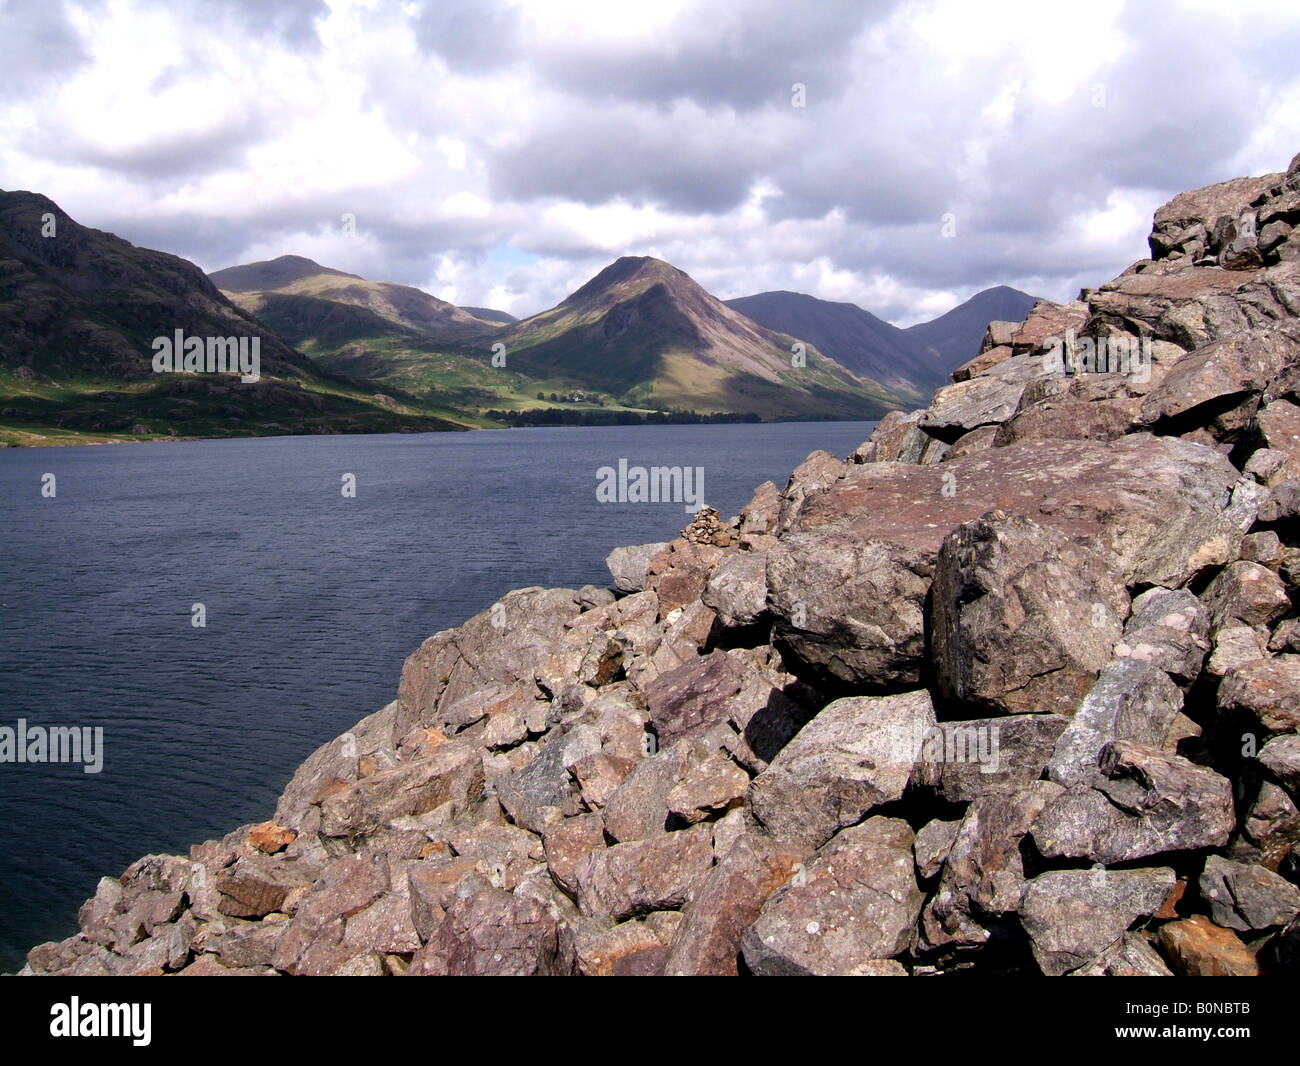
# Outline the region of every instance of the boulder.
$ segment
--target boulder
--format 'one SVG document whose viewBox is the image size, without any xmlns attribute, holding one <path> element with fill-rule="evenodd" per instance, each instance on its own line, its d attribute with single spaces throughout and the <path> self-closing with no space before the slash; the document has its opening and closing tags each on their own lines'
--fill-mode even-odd
<svg viewBox="0 0 1300 1066">
<path fill-rule="evenodd" d="M 1257 976 L 1260 970 L 1254 954 L 1232 931 L 1217 926 L 1201 914 L 1188 919 L 1167 923 L 1158 930 L 1160 943 L 1176 974 L 1183 976 Z"/>
<path fill-rule="evenodd" d="M 1300 795 L 1300 735 L 1288 734 L 1271 739 L 1259 752 L 1259 762 L 1287 789 L 1295 795 Z"/>
<path fill-rule="evenodd" d="M 1015 414 L 999 426 L 993 436 L 994 446 L 1003 447 L 1025 440 L 1114 440 L 1131 431 L 1137 418 L 1142 398 L 1132 394 L 1123 376 L 1108 374 L 1092 374 L 1080 376 L 1040 378 L 1030 382 L 1022 395 Z"/>
<path fill-rule="evenodd" d="M 687 771 L 666 797 L 669 813 L 690 824 L 722 815 L 743 801 L 751 779 L 745 772 L 720 753 L 713 753 Z"/>
<path fill-rule="evenodd" d="M 1048 713 L 1072 715 L 1110 657 L 1129 607 L 1128 594 L 1094 554 L 1059 531 L 1017 516 L 995 511 L 950 532 L 939 553 L 933 585 L 933 657 L 938 689 L 945 697 L 1003 714 Z"/>
<path fill-rule="evenodd" d="M 1036 781 L 1015 794 L 979 797 L 968 806 L 943 865 L 938 887 L 925 908 L 922 928 L 926 944 L 933 948 L 959 947 L 984 944 L 990 937 L 990 922 L 1019 908 L 1025 877 L 1021 844 L 1038 815 L 1064 790 L 1052 782 Z"/>
<path fill-rule="evenodd" d="M 1126 870 L 1061 870 L 1045 872 L 1026 884 L 1019 914 L 1036 961 L 1045 975 L 1058 976 L 1096 961 L 1105 951 L 1118 943 L 1135 920 L 1153 915 L 1173 889 L 1176 879 L 1172 869 L 1163 868 Z"/>
<path fill-rule="evenodd" d="M 880 686 L 916 683 L 926 659 L 925 604 L 940 549 L 951 531 L 995 509 L 1026 518 L 1083 544 L 1108 565 L 1118 583 L 1179 587 L 1210 568 L 1236 560 L 1243 531 L 1224 516 L 1238 473 L 1224 457 L 1209 448 L 1176 439 L 1132 435 L 1113 442 L 1081 441 L 1048 454 L 1031 442 L 980 452 L 939 466 L 919 468 L 886 463 L 850 465 L 840 477 L 809 490 L 776 546 L 768 554 L 768 606 L 775 619 L 774 642 L 811 672 L 842 682 Z"/>
<path fill-rule="evenodd" d="M 913 832 L 901 819 L 875 817 L 837 834 L 809 863 L 803 877 L 787 883 L 766 901 L 757 919 L 744 933 L 740 944 L 748 971 L 761 976 L 848 974 L 868 960 L 888 959 L 907 951 L 923 899 L 916 881 L 912 858 Z"/>
<path fill-rule="evenodd" d="M 828 705 L 802 729 L 750 785 L 749 802 L 754 814 L 774 837 L 816 849 L 844 827 L 854 824 L 873 808 L 901 797 L 916 767 L 924 737 L 936 720 L 928 691 L 922 690 L 893 696 L 843 698 Z"/>
<path fill-rule="evenodd" d="M 633 593 L 643 591 L 647 587 L 648 571 L 650 560 L 668 546 L 668 542 L 658 542 L 641 545 L 615 548 L 606 558 L 605 562 L 617 589 L 623 592 Z"/>
<path fill-rule="evenodd" d="M 1057 742 L 1046 768 L 1050 779 L 1066 787 L 1091 782 L 1096 773 L 1101 750 L 1111 741 L 1124 740 L 1154 747 L 1161 746 L 1183 704 L 1182 693 L 1166 674 L 1150 662 L 1134 658 L 1115 660 L 1103 670 Z"/>
<path fill-rule="evenodd" d="M 1070 976 L 1107 976 L 1172 977 L 1173 973 L 1145 936 L 1138 933 L 1126 933 L 1121 939 L 1105 951 L 1093 962 L 1073 971 Z"/>
<path fill-rule="evenodd" d="M 430 941 L 413 956 L 407 975 L 434 976 L 548 976 L 562 972 L 558 964 L 559 930 L 555 917 L 536 899 L 516 896 L 496 888 L 488 888 L 455 900 Z"/>
<path fill-rule="evenodd" d="M 565 814 L 577 814 L 578 790 L 569 770 L 586 756 L 599 754 L 601 747 L 600 732 L 593 726 L 583 724 L 548 743 L 534 760 L 520 770 L 497 781 L 496 792 L 500 804 L 515 823 L 537 834 L 544 833 L 552 822 Z"/>
<path fill-rule="evenodd" d="M 765 553 L 751 552 L 729 554 L 710 575 L 702 595 L 703 603 L 715 609 L 719 620 L 724 627 L 735 628 L 754 624 L 765 611 L 767 592 Z"/>
<path fill-rule="evenodd" d="M 1300 728 L 1300 654 L 1252 661 L 1229 670 L 1219 687 L 1217 701 L 1221 711 L 1241 714 L 1251 719 L 1267 733 L 1295 732 Z"/>
<path fill-rule="evenodd" d="M 1143 426 L 1154 426 L 1186 418 L 1208 421 L 1213 415 L 1252 394 L 1262 394 L 1269 380 L 1282 366 L 1293 350 L 1300 351 L 1300 347 L 1281 334 L 1266 333 L 1232 336 L 1213 341 L 1185 354 L 1171 366 L 1161 382 L 1143 401 L 1138 421 Z"/>
<path fill-rule="evenodd" d="M 582 913 L 589 916 L 607 915 L 620 922 L 655 910 L 680 909 L 693 897 L 696 886 L 713 862 L 712 829 L 707 823 L 676 832 L 662 832 L 648 839 L 620 844 L 595 852 L 578 877 L 578 903 Z"/>
<path fill-rule="evenodd" d="M 962 823 L 961 820 L 946 821 L 938 819 L 929 822 L 917 832 L 914 844 L 914 855 L 918 873 L 922 879 L 927 880 L 938 874 L 949 854 Z"/>
<path fill-rule="evenodd" d="M 651 722 L 662 746 L 667 746 L 679 740 L 701 735 L 727 718 L 729 701 L 740 692 L 744 684 L 744 678 L 740 665 L 732 655 L 725 651 L 715 651 L 658 676 L 645 685 L 644 691 Z"/>
<path fill-rule="evenodd" d="M 1300 913 L 1300 889 L 1277 874 L 1261 866 L 1240 863 L 1215 855 L 1207 859 L 1199 881 L 1200 894 L 1210 907 L 1210 916 L 1217 925 L 1234 930 L 1253 933 L 1287 925 Z"/>
<path fill-rule="evenodd" d="M 650 838 L 664 832 L 669 815 L 668 797 L 692 761 L 690 745 L 678 744 L 662 750 L 639 763 L 611 796 L 603 809 L 604 829 L 615 841 L 623 843 Z"/>
<path fill-rule="evenodd" d="M 794 875 L 805 855 L 802 850 L 783 845 L 761 834 L 750 832 L 742 835 L 714 868 L 703 876 L 692 899 L 684 908 L 682 921 L 664 967 L 665 974 L 683 976 L 706 975 L 735 976 L 742 934 L 755 922 L 768 898 Z"/>
<path fill-rule="evenodd" d="M 562 820 L 553 824 L 546 832 L 544 838 L 545 856 L 551 875 L 559 887 L 571 895 L 576 895 L 578 877 L 587 864 L 592 853 L 605 847 L 604 822 L 600 813 L 589 813 Z"/>
<path fill-rule="evenodd" d="M 246 918 L 260 918 L 269 913 L 280 910 L 290 893 L 313 883 L 319 871 L 309 865 L 287 861 L 260 854 L 244 855 L 219 875 L 216 884 L 221 897 L 218 909 L 222 914 Z"/>
<path fill-rule="evenodd" d="M 931 436 L 951 443 L 967 432 L 980 426 L 1005 422 L 1015 413 L 1025 387 L 1025 381 L 989 374 L 983 374 L 942 387 L 936 391 L 928 408 L 919 423 L 919 427 Z"/>
<path fill-rule="evenodd" d="M 1287 611 L 1291 605 L 1284 584 L 1273 571 L 1257 563 L 1237 560 L 1220 572 L 1201 596 L 1212 623 L 1212 630 L 1218 630 L 1235 624 L 1249 626 L 1268 625 Z"/>
<path fill-rule="evenodd" d="M 349 785 L 325 799 L 321 806 L 321 834 L 331 837 L 351 837 L 375 830 L 395 818 L 425 813 L 449 802 L 455 811 L 464 810 L 483 794 L 484 776 L 481 750 L 473 739 L 466 738 L 441 745 L 429 757 L 405 762 Z"/>
<path fill-rule="evenodd" d="M 912 783 L 930 785 L 946 801 L 958 803 L 967 802 L 980 796 L 1017 792 L 1040 777 L 1070 720 L 1064 716 L 1048 714 L 1025 714 L 999 718 L 939 723 L 929 731 L 921 747 L 920 758 Z"/>
<path fill-rule="evenodd" d="M 1078 784 L 1048 804 L 1032 825 L 1032 839 L 1041 854 L 1049 858 L 1085 859 L 1107 865 L 1164 853 L 1222 846 L 1227 842 L 1235 823 L 1232 786 L 1224 777 L 1188 761 L 1126 740 L 1108 742 L 1099 756 L 1099 774 L 1090 784 Z"/>
<path fill-rule="evenodd" d="M 1209 617 L 1201 601 L 1186 589 L 1151 588 L 1135 598 L 1120 641 L 1113 650 L 1116 658 L 1145 661 L 1160 669 L 1180 684 L 1188 685 L 1199 676 L 1209 645 Z"/>
</svg>

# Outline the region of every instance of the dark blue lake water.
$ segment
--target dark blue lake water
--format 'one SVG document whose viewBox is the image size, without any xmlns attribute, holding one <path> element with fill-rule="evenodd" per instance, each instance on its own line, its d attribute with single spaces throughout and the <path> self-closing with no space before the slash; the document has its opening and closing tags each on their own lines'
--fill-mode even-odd
<svg viewBox="0 0 1300 1066">
<path fill-rule="evenodd" d="M 672 538 L 690 518 L 681 504 L 604 504 L 596 502 L 597 468 L 628 464 L 703 467 L 706 502 L 729 518 L 765 479 L 783 486 L 792 468 L 819 447 L 844 456 L 869 436 L 873 422 L 539 429 L 448 434 L 284 438 L 0 451 L 0 726 L 103 726 L 103 771 L 87 775 L 78 764 L 0 764 L 0 971 L 15 971 L 31 945 L 75 933 L 77 909 L 103 875 L 115 875 L 146 852 L 187 852 L 189 845 L 270 816 L 277 796 L 305 755 L 395 697 L 402 660 L 427 636 L 464 621 L 516 586 L 609 584 L 602 558 L 615 546 Z M 341 495 L 344 473 L 356 475 L 356 498 Z M 55 498 L 42 497 L 42 477 L 55 474 Z M 204 604 L 206 627 L 190 624 L 195 603 Z"/>
</svg>

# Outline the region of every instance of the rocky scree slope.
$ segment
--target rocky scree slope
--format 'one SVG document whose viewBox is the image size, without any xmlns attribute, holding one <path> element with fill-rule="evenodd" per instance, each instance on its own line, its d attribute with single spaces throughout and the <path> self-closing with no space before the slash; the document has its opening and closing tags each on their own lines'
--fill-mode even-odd
<svg viewBox="0 0 1300 1066">
<path fill-rule="evenodd" d="M 848 460 L 815 452 L 780 490 L 768 482 L 730 523 L 706 509 L 671 543 L 617 549 L 608 559 L 617 590 L 524 588 L 417 649 L 405 663 L 396 700 L 315 752 L 294 775 L 271 820 L 194 847 L 189 856 L 150 855 L 99 886 L 72 938 L 32 949 L 25 973 L 340 974 L 929 974 L 950 971 L 1095 975 L 1250 974 L 1295 970 L 1300 949 L 1300 244 L 1300 155 L 1286 172 L 1182 194 L 1156 214 L 1149 258 L 1070 305 L 1037 304 L 1023 324 L 993 323 L 982 353 L 920 413 L 890 415 Z M 1149 340 L 1151 374 L 1051 373 L 1041 348 L 1069 327 L 1082 338 Z"/>
</svg>

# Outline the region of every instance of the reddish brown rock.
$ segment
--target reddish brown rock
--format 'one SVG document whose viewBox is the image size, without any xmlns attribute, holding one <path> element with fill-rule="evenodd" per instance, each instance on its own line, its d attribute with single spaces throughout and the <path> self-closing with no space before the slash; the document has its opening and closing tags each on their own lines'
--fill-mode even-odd
<svg viewBox="0 0 1300 1066">
<path fill-rule="evenodd" d="M 689 769 L 678 784 L 668 793 L 667 802 L 669 812 L 691 824 L 722 814 L 741 803 L 750 783 L 750 777 L 722 754 L 714 754 Z"/>
<path fill-rule="evenodd" d="M 415 954 L 406 974 L 410 976 L 545 976 L 558 974 L 558 926 L 555 916 L 538 900 L 491 888 L 455 900 L 429 942 Z"/>
<path fill-rule="evenodd" d="M 1251 718 L 1267 733 L 1300 731 L 1300 655 L 1282 655 L 1271 659 L 1262 658 L 1236 667 L 1228 672 L 1219 686 L 1218 705 L 1222 711 L 1243 713 Z"/>
<path fill-rule="evenodd" d="M 220 874 L 217 880 L 217 888 L 222 897 L 219 906 L 221 913 L 238 917 L 259 918 L 282 907 L 291 891 L 315 880 L 316 871 L 309 867 L 257 853 L 242 857 Z"/>
<path fill-rule="evenodd" d="M 727 718 L 728 702 L 742 690 L 744 678 L 740 667 L 727 651 L 715 651 L 658 676 L 645 686 L 646 703 L 660 746 L 666 747 L 678 740 L 699 735 Z"/>
<path fill-rule="evenodd" d="M 881 464 L 850 465 L 842 477 L 806 495 L 790 528 L 768 555 L 769 608 L 776 618 L 775 641 L 811 670 L 844 682 L 879 685 L 916 682 L 925 658 L 924 608 L 933 570 L 943 540 L 953 529 L 996 508 L 1082 541 L 1107 564 L 1120 582 L 1179 586 L 1210 567 L 1236 559 L 1242 532 L 1222 515 L 1238 475 L 1225 458 L 1212 450 L 1177 440 L 1136 435 L 1112 442 L 1081 441 L 1047 454 L 1032 442 L 992 449 L 929 468 Z"/>
<path fill-rule="evenodd" d="M 621 756 L 598 753 L 583 758 L 574 763 L 571 770 L 579 784 L 584 802 L 592 809 L 602 809 L 608 800 L 637 765 L 636 760 Z"/>
<path fill-rule="evenodd" d="M 694 898 L 685 908 L 682 922 L 666 963 L 665 972 L 670 975 L 736 975 L 741 936 L 757 919 L 765 902 L 779 887 L 788 882 L 805 856 L 802 850 L 783 845 L 759 834 L 747 833 L 741 837 L 721 861 L 702 880 Z"/>
<path fill-rule="evenodd" d="M 650 839 L 617 845 L 595 853 L 578 878 L 578 902 L 583 915 L 608 915 L 620 921 L 656 910 L 680 908 L 693 897 L 695 885 L 713 863 L 712 832 L 708 825 L 697 825 L 687 830 L 660 834 Z"/>
<path fill-rule="evenodd" d="M 1159 940 L 1176 973 L 1181 976 L 1258 976 L 1259 968 L 1253 952 L 1230 931 L 1215 925 L 1206 917 L 1197 915 L 1185 920 L 1169 923 L 1159 928 Z"/>
<path fill-rule="evenodd" d="M 428 758 L 403 763 L 357 782 L 328 798 L 321 806 L 321 833 L 336 837 L 358 835 L 377 828 L 394 818 L 425 813 L 449 801 L 459 811 L 477 800 L 482 793 L 484 782 L 482 752 L 475 739 L 466 738 L 439 746 Z"/>
<path fill-rule="evenodd" d="M 548 867 L 556 884 L 572 896 L 577 894 L 579 876 L 585 868 L 593 852 L 605 848 L 604 823 L 600 813 L 591 813 L 562 820 L 549 828 L 544 836 L 545 854 Z"/>
<path fill-rule="evenodd" d="M 958 527 L 946 539 L 938 557 L 932 592 L 932 643 L 939 691 L 944 695 L 1001 714 L 1050 713 L 1072 716 L 1108 661 L 1122 633 L 1122 618 L 1128 613 L 1129 596 L 1096 555 L 1066 538 L 1065 533 L 996 511 Z"/>
<path fill-rule="evenodd" d="M 273 854 L 282 850 L 294 841 L 298 835 L 296 830 L 279 825 L 273 821 L 267 821 L 250 827 L 246 841 L 251 848 L 269 854 Z"/>
</svg>

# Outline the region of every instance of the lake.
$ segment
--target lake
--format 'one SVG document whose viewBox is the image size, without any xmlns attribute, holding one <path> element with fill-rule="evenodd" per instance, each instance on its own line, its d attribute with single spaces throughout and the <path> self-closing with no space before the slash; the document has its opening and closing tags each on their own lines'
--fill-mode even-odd
<svg viewBox="0 0 1300 1066">
<path fill-rule="evenodd" d="M 134 859 L 151 852 L 187 853 L 189 845 L 269 817 L 293 770 L 312 750 L 395 698 L 402 661 L 426 636 L 461 623 L 515 587 L 609 585 L 603 558 L 615 546 L 670 539 L 690 520 L 683 503 L 601 503 L 596 495 L 600 467 L 675 466 L 703 469 L 704 499 L 727 519 L 769 478 L 782 487 L 794 466 L 819 447 L 844 456 L 869 436 L 874 422 L 521 429 L 450 434 L 291 437 L 0 451 L 0 727 L 103 727 L 102 769 L 95 774 L 74 763 L 0 763 L 0 972 L 18 969 L 31 945 L 75 933 L 77 909 L 103 875 L 117 876 Z"/>
</svg>

